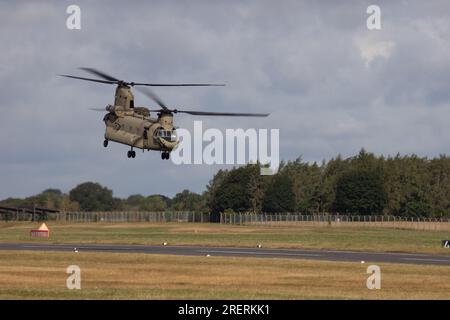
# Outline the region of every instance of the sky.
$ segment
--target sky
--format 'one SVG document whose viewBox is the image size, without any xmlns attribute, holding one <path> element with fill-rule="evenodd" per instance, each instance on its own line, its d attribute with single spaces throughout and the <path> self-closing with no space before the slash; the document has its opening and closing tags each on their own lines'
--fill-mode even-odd
<svg viewBox="0 0 450 320">
<path fill-rule="evenodd" d="M 158 152 L 138 152 L 135 159 L 126 158 L 127 146 L 111 143 L 106 149 L 102 146 L 104 131 L 103 114 L 88 109 L 103 107 L 113 102 L 114 86 L 57 77 L 58 73 L 86 76 L 78 67 L 94 67 L 125 80 L 145 82 L 206 82 L 225 83 L 226 87 L 155 88 L 155 92 L 170 106 L 191 110 L 271 113 L 267 118 L 231 118 L 176 115 L 176 126 L 192 129 L 194 120 L 202 120 L 204 128 L 280 129 L 280 158 L 286 160 L 323 161 L 340 154 L 344 157 L 355 155 L 362 148 L 379 155 L 414 154 L 428 158 L 450 153 L 450 2 L 437 0 L 425 1 L 263 1 L 5 1 L 0 3 L 0 134 L 0 198 L 30 196 L 49 188 L 57 188 L 67 192 L 84 181 L 95 181 L 113 190 L 115 196 L 126 197 L 132 194 L 161 194 L 173 196 L 185 188 L 200 193 L 221 165 L 176 165 L 169 161 L 162 161 Z M 81 30 L 68 30 L 66 8 L 74 3 L 81 8 Z M 369 30 L 366 24 L 369 14 L 365 11 L 373 3 L 381 8 L 381 30 Z M 147 98 L 134 90 L 136 106 L 157 107 Z"/>
</svg>

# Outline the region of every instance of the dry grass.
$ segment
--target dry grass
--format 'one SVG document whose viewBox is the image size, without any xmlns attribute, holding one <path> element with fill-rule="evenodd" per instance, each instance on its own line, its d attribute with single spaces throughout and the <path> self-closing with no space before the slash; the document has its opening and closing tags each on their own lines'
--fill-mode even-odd
<svg viewBox="0 0 450 320">
<path fill-rule="evenodd" d="M 0 251 L 0 299 L 450 299 L 450 272 L 448 267 L 380 264 L 382 275 L 382 288 L 378 290 L 367 290 L 366 285 L 366 264 L 301 260 L 209 257 L 188 257 L 138 254 L 26 252 Z M 73 264 L 79 265 L 81 269 L 81 290 L 67 290 L 66 285 L 66 267 Z"/>
</svg>

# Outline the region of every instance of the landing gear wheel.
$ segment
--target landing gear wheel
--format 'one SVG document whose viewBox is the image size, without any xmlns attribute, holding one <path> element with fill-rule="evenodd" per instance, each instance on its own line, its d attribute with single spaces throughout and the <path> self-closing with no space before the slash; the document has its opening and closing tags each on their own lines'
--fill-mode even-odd
<svg viewBox="0 0 450 320">
<path fill-rule="evenodd" d="M 132 157 L 132 152 L 130 149 L 127 153 L 127 157 L 130 158 Z"/>
<path fill-rule="evenodd" d="M 105 139 L 103 143 L 103 146 L 106 148 L 108 145 L 108 140 Z"/>
<path fill-rule="evenodd" d="M 136 152 L 135 151 L 131 151 L 131 157 L 134 158 L 136 157 Z"/>
<path fill-rule="evenodd" d="M 161 153 L 161 159 L 166 160 L 167 160 L 171 157 L 170 156 L 169 152 L 165 152 Z"/>
</svg>

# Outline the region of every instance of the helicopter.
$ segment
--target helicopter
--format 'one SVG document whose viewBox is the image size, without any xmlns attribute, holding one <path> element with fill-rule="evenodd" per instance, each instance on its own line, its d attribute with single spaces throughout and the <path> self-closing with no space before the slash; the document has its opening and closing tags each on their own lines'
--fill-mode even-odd
<svg viewBox="0 0 450 320">
<path fill-rule="evenodd" d="M 175 114 L 181 113 L 199 116 L 226 116 L 259 117 L 266 117 L 270 114 L 260 113 L 209 112 L 204 111 L 182 110 L 167 107 L 165 103 L 148 87 L 173 87 L 224 86 L 224 84 L 196 83 L 187 83 L 175 84 L 130 82 L 119 79 L 96 69 L 83 67 L 84 68 L 78 68 L 102 79 L 98 79 L 62 74 L 58 76 L 106 84 L 111 84 L 116 85 L 114 103 L 113 105 L 108 104 L 105 108 L 90 108 L 91 110 L 107 112 L 103 119 L 106 126 L 103 145 L 106 149 L 110 141 L 126 145 L 131 147 L 127 154 L 127 158 L 136 158 L 135 148 L 149 151 L 151 150 L 161 152 L 161 159 L 166 160 L 170 159 L 170 152 L 176 148 L 179 143 L 179 141 L 174 124 L 173 118 Z M 136 107 L 134 101 L 134 97 L 131 88 L 136 87 L 139 91 L 155 102 L 161 108 L 157 109 L 150 109 L 146 107 Z M 156 113 L 156 117 L 152 117 L 150 113 Z"/>
</svg>

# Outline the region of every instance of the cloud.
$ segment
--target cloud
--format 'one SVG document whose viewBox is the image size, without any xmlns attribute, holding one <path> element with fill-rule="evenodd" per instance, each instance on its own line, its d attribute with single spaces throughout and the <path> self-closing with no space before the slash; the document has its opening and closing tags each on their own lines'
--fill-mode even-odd
<svg viewBox="0 0 450 320">
<path fill-rule="evenodd" d="M 83 74 L 77 67 L 84 66 L 96 67 L 126 80 L 177 82 L 225 82 L 228 86 L 221 88 L 159 88 L 155 91 L 167 104 L 180 108 L 216 111 L 269 112 L 272 116 L 262 119 L 203 118 L 205 127 L 230 128 L 280 128 L 280 158 L 293 159 L 301 155 L 306 161 L 319 161 L 340 154 L 347 156 L 354 154 L 362 147 L 380 154 L 411 153 L 433 156 L 450 151 L 448 136 L 450 67 L 450 15 L 446 1 L 379 2 L 382 12 L 382 31 L 369 31 L 366 27 L 368 1 L 265 1 L 232 1 L 222 2 L 200 1 L 137 1 L 131 4 L 120 1 L 97 2 L 77 1 L 82 11 L 82 30 L 66 29 L 66 7 L 73 3 L 44 1 L 38 3 L 27 1 L 0 3 L 0 40 L 3 44 L 0 54 L 0 112 L 0 151 L 0 198 L 31 195 L 53 186 L 67 191 L 85 180 L 97 181 L 113 189 L 118 196 L 159 193 L 173 195 L 185 188 L 201 192 L 214 173 L 224 166 L 176 166 L 167 161 L 161 161 L 157 152 L 146 152 L 131 160 L 126 157 L 127 146 L 112 144 L 105 150 L 102 145 L 104 131 L 103 114 L 89 111 L 90 107 L 101 107 L 113 102 L 114 87 L 56 77 L 60 73 Z M 195 117 L 178 115 L 175 120 L 178 126 L 192 128 Z M 136 92 L 136 105 L 156 106 L 145 97 Z"/>
<path fill-rule="evenodd" d="M 356 40 L 356 44 L 360 52 L 361 57 L 364 61 L 366 67 L 370 67 L 372 61 L 377 58 L 383 58 L 387 59 L 390 57 L 391 53 L 394 48 L 395 44 L 393 41 L 386 41 L 374 42 L 365 38 L 358 40 Z"/>
</svg>

